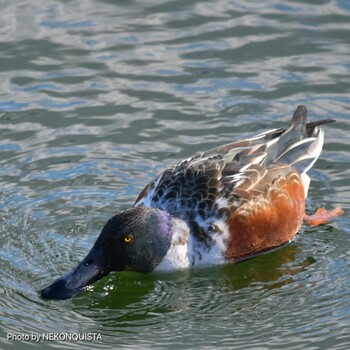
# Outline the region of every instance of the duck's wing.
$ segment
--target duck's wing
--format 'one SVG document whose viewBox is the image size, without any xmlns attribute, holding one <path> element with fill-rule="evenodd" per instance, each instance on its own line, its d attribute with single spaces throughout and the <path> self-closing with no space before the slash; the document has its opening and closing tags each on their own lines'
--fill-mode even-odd
<svg viewBox="0 0 350 350">
<path fill-rule="evenodd" d="M 300 175 L 306 172 L 318 158 L 322 149 L 323 139 L 323 131 L 318 126 L 332 122 L 332 120 L 324 120 L 306 124 L 307 113 L 305 106 L 298 106 L 288 127 L 268 131 L 248 139 L 227 144 L 205 152 L 185 160 L 173 167 L 168 169 L 145 187 L 136 200 L 135 206 L 142 205 L 159 208 L 183 219 L 188 222 L 196 220 L 202 222 L 217 215 L 220 211 L 239 207 L 243 202 L 248 201 L 266 192 L 266 188 L 274 183 L 277 179 L 285 177 L 290 173 L 294 172 Z M 304 183 L 304 190 L 306 196 L 308 183 Z"/>
</svg>

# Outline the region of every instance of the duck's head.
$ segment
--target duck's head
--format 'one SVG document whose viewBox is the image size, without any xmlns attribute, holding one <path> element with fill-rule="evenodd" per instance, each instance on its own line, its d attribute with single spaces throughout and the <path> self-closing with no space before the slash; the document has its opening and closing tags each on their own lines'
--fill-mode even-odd
<svg viewBox="0 0 350 350">
<path fill-rule="evenodd" d="M 85 286 L 90 285 L 112 271 L 118 271 L 129 270 L 141 272 L 150 272 L 163 260 L 170 247 L 172 235 L 172 217 L 165 212 L 157 209 L 140 206 L 123 211 L 123 212 L 112 217 L 105 225 L 92 248 L 85 258 L 72 270 L 42 290 L 41 291 L 41 296 L 46 299 L 67 299 L 72 297 L 79 293 Z"/>
</svg>

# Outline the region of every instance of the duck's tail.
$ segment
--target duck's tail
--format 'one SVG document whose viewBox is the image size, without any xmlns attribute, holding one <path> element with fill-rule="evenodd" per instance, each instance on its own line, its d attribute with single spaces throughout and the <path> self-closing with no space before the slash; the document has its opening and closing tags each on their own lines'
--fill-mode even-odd
<svg viewBox="0 0 350 350">
<path fill-rule="evenodd" d="M 319 126 L 335 122 L 335 120 L 327 119 L 309 123 L 307 123 L 307 111 L 306 107 L 301 105 L 296 110 L 290 124 L 287 129 L 282 129 L 279 134 L 276 133 L 270 142 L 268 155 L 265 161 L 267 165 L 273 163 L 280 163 L 289 164 L 301 174 L 306 173 L 316 161 L 321 153 L 324 140 L 324 132 Z"/>
</svg>

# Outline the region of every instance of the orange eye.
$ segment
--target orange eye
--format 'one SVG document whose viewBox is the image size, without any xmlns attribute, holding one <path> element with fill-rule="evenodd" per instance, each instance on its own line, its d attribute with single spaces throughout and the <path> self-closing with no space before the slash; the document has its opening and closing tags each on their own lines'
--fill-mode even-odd
<svg viewBox="0 0 350 350">
<path fill-rule="evenodd" d="M 124 242 L 128 244 L 132 243 L 134 239 L 135 238 L 131 235 L 128 235 L 124 237 Z"/>
</svg>

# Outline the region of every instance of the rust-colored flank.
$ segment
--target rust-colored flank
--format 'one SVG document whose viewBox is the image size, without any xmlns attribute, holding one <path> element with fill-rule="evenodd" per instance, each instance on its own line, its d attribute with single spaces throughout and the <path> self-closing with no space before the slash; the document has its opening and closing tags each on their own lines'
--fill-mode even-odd
<svg viewBox="0 0 350 350">
<path fill-rule="evenodd" d="M 226 255 L 226 259 L 233 261 L 239 261 L 249 256 L 253 256 L 271 248 L 280 246 L 292 240 L 300 229 L 303 221 L 305 205 L 305 199 L 303 183 L 298 173 L 292 171 L 285 177 L 280 178 L 267 188 L 265 192 L 245 203 L 232 212 L 227 221 L 231 235 Z"/>
</svg>

